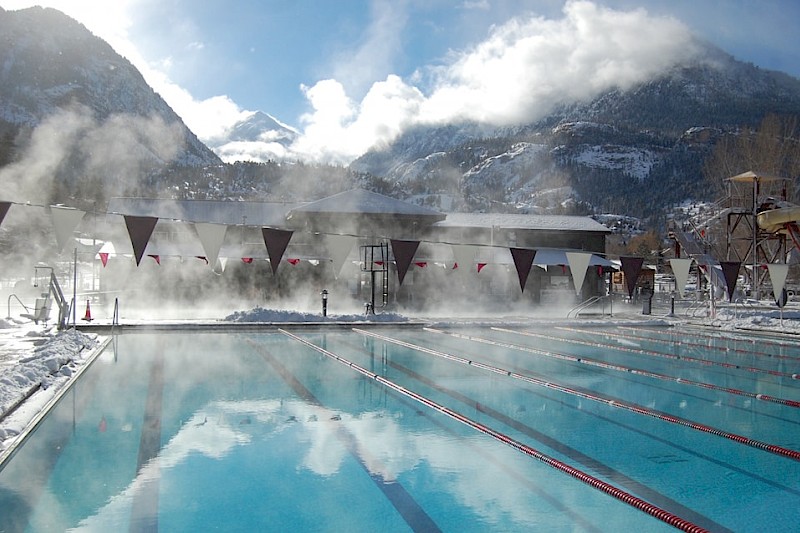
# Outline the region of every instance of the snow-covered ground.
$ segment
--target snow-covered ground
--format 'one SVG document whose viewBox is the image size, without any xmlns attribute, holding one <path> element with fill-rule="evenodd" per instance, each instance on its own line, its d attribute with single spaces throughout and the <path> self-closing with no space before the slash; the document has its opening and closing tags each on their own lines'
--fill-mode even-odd
<svg viewBox="0 0 800 533">
<path fill-rule="evenodd" d="M 85 363 L 103 346 L 105 338 L 74 330 L 57 331 L 53 325 L 37 325 L 32 322 L 0 319 L 0 455 L 13 444 L 18 437 Z M 800 307 L 777 309 L 738 306 L 718 308 L 713 317 L 695 317 L 691 322 L 731 331 L 755 330 L 797 335 L 800 343 Z M 325 323 L 348 322 L 408 322 L 408 317 L 392 313 L 382 313 L 374 315 L 331 315 L 323 318 L 320 314 L 294 312 L 256 307 L 252 310 L 233 313 L 222 320 L 233 322 L 306 322 Z M 584 325 L 608 326 L 617 323 L 629 324 L 633 321 L 676 325 L 689 320 L 684 316 L 668 317 L 655 315 L 645 316 L 635 313 L 629 305 L 628 312 L 621 311 L 613 318 L 573 319 L 568 322 Z M 462 317 L 458 318 L 422 317 L 422 321 L 434 322 L 438 325 L 482 325 L 494 323 L 533 325 L 539 323 L 567 322 L 561 319 L 514 317 Z"/>
</svg>

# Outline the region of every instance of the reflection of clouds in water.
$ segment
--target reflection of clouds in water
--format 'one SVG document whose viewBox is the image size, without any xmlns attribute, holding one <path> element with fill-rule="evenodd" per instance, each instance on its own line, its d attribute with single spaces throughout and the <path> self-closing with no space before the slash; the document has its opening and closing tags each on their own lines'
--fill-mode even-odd
<svg viewBox="0 0 800 533">
<path fill-rule="evenodd" d="M 450 493 L 455 499 L 484 517 L 490 523 L 501 523 L 502 515 L 512 515 L 515 522 L 524 523 L 530 515 L 532 492 L 521 488 L 510 476 L 501 474 L 493 464 L 487 465 L 486 456 L 492 456 L 509 465 L 519 465 L 519 453 L 489 441 L 482 436 L 461 437 L 430 432 L 411 431 L 401 424 L 401 418 L 384 412 L 368 412 L 355 416 L 299 401 L 274 400 L 224 401 L 212 402 L 184 422 L 180 430 L 164 447 L 156 458 L 144 466 L 130 485 L 114 497 L 94 515 L 83 520 L 78 529 L 107 530 L 128 522 L 132 503 L 137 491 L 150 481 L 160 479 L 160 470 L 174 467 L 193 455 L 200 454 L 212 459 L 222 459 L 236 447 L 262 441 L 256 434 L 276 434 L 292 429 L 299 444 L 306 443 L 308 448 L 300 466 L 320 476 L 336 476 L 349 453 L 349 445 L 371 474 L 390 482 L 425 463 L 430 464 L 432 478 L 441 491 Z M 466 442 L 471 448 L 463 449 Z"/>
<path fill-rule="evenodd" d="M 147 483 L 159 480 L 161 470 L 174 467 L 193 454 L 200 454 L 213 459 L 224 458 L 234 447 L 250 443 L 253 438 L 237 425 L 231 425 L 229 421 L 255 415 L 258 420 L 270 421 L 274 418 L 272 414 L 280 410 L 281 406 L 278 400 L 269 401 L 214 402 L 184 422 L 181 428 L 169 442 L 162 448 L 157 456 L 142 467 L 132 482 L 120 493 L 111 497 L 107 504 L 101 508 L 93 515 L 82 520 L 78 526 L 77 530 L 100 531 L 110 531 L 129 521 L 132 503 L 137 491 L 144 489 Z"/>
</svg>

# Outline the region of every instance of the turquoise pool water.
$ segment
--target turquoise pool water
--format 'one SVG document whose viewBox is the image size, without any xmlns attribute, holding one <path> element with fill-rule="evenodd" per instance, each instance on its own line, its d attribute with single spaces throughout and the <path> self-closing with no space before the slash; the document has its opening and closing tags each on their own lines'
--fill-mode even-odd
<svg viewBox="0 0 800 533">
<path fill-rule="evenodd" d="M 795 343 L 773 338 L 733 338 L 661 328 L 507 328 L 435 329 L 386 327 L 366 330 L 270 330 L 262 332 L 123 334 L 100 355 L 0 471 L 0 531 L 290 531 L 671 531 L 670 523 L 719 531 L 794 531 L 800 518 L 800 347 Z"/>
</svg>

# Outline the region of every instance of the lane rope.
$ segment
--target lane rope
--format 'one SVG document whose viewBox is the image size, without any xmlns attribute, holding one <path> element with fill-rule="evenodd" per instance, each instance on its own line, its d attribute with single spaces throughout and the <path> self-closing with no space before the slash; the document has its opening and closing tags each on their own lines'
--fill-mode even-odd
<svg viewBox="0 0 800 533">
<path fill-rule="evenodd" d="M 800 401 L 789 399 L 722 386 L 706 382 L 702 382 L 655 372 L 633 367 L 629 367 L 591 358 L 576 356 L 537 349 L 522 345 L 487 339 L 429 328 L 422 328 L 428 331 L 445 334 L 456 337 L 506 348 L 513 349 L 557 359 L 564 360 L 601 368 L 633 374 L 726 393 L 762 401 L 779 404 L 794 408 L 800 408 Z M 506 333 L 530 336 L 523 332 L 502 328 L 492 327 L 491 329 Z"/>
<path fill-rule="evenodd" d="M 622 490 L 604 481 L 543 453 L 506 435 L 402 386 L 386 378 L 372 372 L 344 358 L 290 332 L 279 327 L 280 332 L 318 352 L 347 366 L 359 373 L 376 381 L 395 391 L 497 440 L 570 476 L 666 523 L 680 530 L 695 533 L 706 532 L 707 530 L 670 512 Z"/>
<path fill-rule="evenodd" d="M 624 409 L 661 420 L 720 437 L 777 455 L 800 461 L 800 452 L 774 444 L 768 443 L 679 417 L 613 398 L 600 396 L 589 392 L 571 388 L 546 380 L 515 372 L 433 349 L 417 345 L 368 331 L 352 328 L 358 333 L 411 349 L 478 368 L 563 392 L 568 394 L 603 403 L 612 407 Z M 423 328 L 427 331 L 458 336 L 458 334 L 447 333 L 429 328 Z"/>
</svg>

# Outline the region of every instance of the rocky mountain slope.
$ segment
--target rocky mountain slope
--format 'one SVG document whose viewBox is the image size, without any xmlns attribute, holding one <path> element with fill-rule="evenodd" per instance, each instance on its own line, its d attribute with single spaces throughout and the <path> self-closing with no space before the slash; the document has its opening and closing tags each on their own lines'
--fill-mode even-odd
<svg viewBox="0 0 800 533">
<path fill-rule="evenodd" d="M 135 192 L 169 168 L 197 168 L 221 164 L 220 159 L 195 136 L 159 95 L 150 88 L 137 70 L 106 43 L 89 32 L 85 27 L 56 10 L 37 7 L 18 11 L 0 11 L 0 165 L 6 165 L 0 177 L 4 182 L 19 182 L 22 176 L 32 182 L 21 185 L 7 197 L 28 200 L 30 195 L 45 196 L 40 200 L 86 199 L 88 188 L 95 201 L 110 195 Z"/>
<path fill-rule="evenodd" d="M 720 138 L 738 133 L 742 127 L 756 127 L 767 114 L 800 115 L 800 80 L 738 61 L 718 50 L 708 46 L 706 56 L 692 64 L 681 66 L 628 91 L 612 90 L 591 101 L 564 105 L 535 124 L 492 130 L 472 124 L 419 128 L 407 132 L 388 148 L 367 153 L 351 164 L 352 169 L 380 175 L 399 183 L 422 202 L 469 210 L 519 210 L 529 212 L 612 212 L 630 214 L 658 223 L 667 207 L 687 199 L 709 200 L 710 189 L 703 176 L 703 166 Z"/>
</svg>

